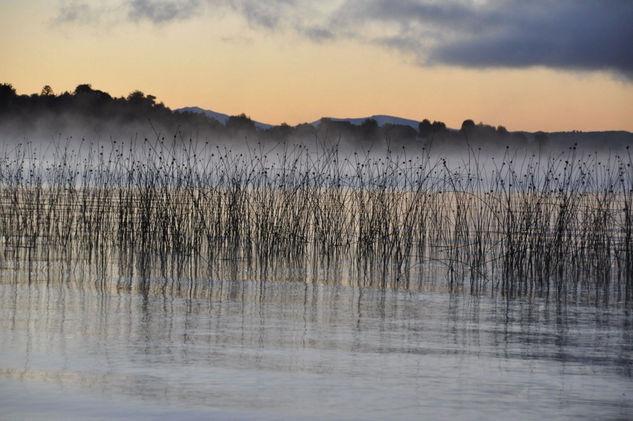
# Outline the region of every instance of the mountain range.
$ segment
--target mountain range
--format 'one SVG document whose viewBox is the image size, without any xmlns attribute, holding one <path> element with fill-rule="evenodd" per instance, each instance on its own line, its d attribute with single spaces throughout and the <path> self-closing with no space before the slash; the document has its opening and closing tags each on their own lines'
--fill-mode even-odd
<svg viewBox="0 0 633 421">
<path fill-rule="evenodd" d="M 625 131 L 599 131 L 589 132 L 567 131 L 545 133 L 552 143 L 557 143 L 566 144 L 572 142 L 577 142 L 586 143 L 593 142 L 594 145 L 599 145 L 603 147 L 609 147 L 614 145 L 633 144 L 633 133 Z M 323 118 L 332 121 L 348 122 L 359 127 L 367 119 L 375 119 L 379 127 L 387 124 L 400 125 L 411 127 L 417 131 L 419 126 L 419 122 L 414 120 L 393 116 L 385 115 L 372 115 L 372 116 L 356 118 L 335 118 L 327 117 Z M 195 107 L 187 107 L 174 110 L 176 112 L 186 112 L 201 113 L 207 116 L 215 119 L 225 125 L 230 116 L 226 114 L 221 113 L 193 106 Z M 544 132 L 514 131 L 513 133 L 524 136 L 529 139 L 533 139 L 537 136 L 545 134 Z M 261 130 L 265 130 L 276 126 L 270 124 L 253 121 L 256 127 Z M 323 119 L 320 119 L 307 124 L 318 127 Z M 446 131 L 454 133 L 459 130 L 447 128 Z M 494 126 L 485 126 L 490 128 L 494 131 Z"/>
<path fill-rule="evenodd" d="M 227 122 L 230 116 L 226 114 L 220 113 L 210 110 L 205 109 L 195 106 L 189 107 L 180 108 L 173 111 L 178 112 L 187 112 L 198 113 L 203 114 L 216 120 L 225 125 Z M 266 130 L 267 129 L 273 127 L 273 125 L 268 124 L 252 120 L 253 122 L 258 129 Z"/>
<path fill-rule="evenodd" d="M 393 116 L 385 115 L 373 115 L 368 117 L 352 118 L 339 118 L 325 117 L 330 120 L 335 121 L 348 122 L 354 125 L 360 126 L 367 119 L 375 119 L 379 127 L 388 124 L 409 126 L 417 130 L 418 128 L 419 122 L 414 120 Z M 175 112 L 187 112 L 200 113 L 215 119 L 224 125 L 228 121 L 229 115 L 194 106 L 176 109 Z M 264 130 L 273 127 L 274 125 L 269 124 L 256 121 L 253 121 L 256 127 Z M 314 126 L 318 126 L 322 119 L 321 119 L 308 123 Z"/>
</svg>

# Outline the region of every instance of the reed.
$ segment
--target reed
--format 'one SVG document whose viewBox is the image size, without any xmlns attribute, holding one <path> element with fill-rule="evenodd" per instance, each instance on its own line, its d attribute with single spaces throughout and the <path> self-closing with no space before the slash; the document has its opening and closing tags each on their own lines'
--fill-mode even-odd
<svg viewBox="0 0 633 421">
<path fill-rule="evenodd" d="M 358 283 L 367 278 L 380 287 L 421 288 L 443 278 L 447 289 L 475 294 L 566 297 L 573 293 L 629 301 L 633 300 L 633 176 L 630 152 L 600 160 L 596 155 L 579 153 L 575 147 L 555 157 L 517 156 L 508 152 L 484 161 L 478 151 L 468 151 L 458 165 L 432 158 L 427 150 L 413 156 L 409 151 L 342 154 L 337 145 L 317 144 L 313 151 L 303 145 L 279 144 L 272 148 L 257 144 L 239 152 L 206 143 L 160 138 L 101 144 L 59 142 L 45 158 L 27 142 L 4 152 L 0 164 L 0 245 L 5 261 L 26 253 L 44 260 L 51 250 L 82 262 L 104 266 L 115 260 L 124 265 L 210 271 L 229 262 L 254 276 L 264 276 L 268 269 L 281 267 L 316 271 L 338 264 L 349 269 Z"/>
</svg>

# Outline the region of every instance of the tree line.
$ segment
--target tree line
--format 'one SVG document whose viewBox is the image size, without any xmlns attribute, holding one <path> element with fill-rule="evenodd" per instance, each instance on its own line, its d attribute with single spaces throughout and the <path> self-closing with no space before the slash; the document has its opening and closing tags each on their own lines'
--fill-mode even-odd
<svg viewBox="0 0 633 421">
<path fill-rule="evenodd" d="M 349 122 L 324 118 L 316 125 L 306 123 L 292 126 L 285 123 L 265 129 L 258 129 L 253 121 L 244 114 L 229 117 L 225 124 L 201 113 L 174 111 L 158 101 L 155 96 L 137 90 L 124 97 L 114 97 L 106 92 L 94 88 L 89 84 L 80 84 L 73 91 L 56 94 L 49 85 L 44 86 L 39 94 L 19 95 L 10 83 L 1 83 L 0 88 L 0 126 L 11 126 L 16 133 L 22 133 L 37 125 L 43 130 L 62 132 L 77 125 L 105 132 L 113 128 L 132 127 L 150 127 L 158 133 L 169 134 L 180 132 L 188 135 L 224 137 L 248 136 L 279 141 L 315 137 L 338 139 L 369 144 L 387 139 L 395 141 L 458 144 L 483 142 L 505 144 L 511 142 L 526 143 L 527 137 L 522 133 L 512 133 L 502 126 L 496 127 L 481 123 L 475 124 L 473 120 L 465 120 L 459 130 L 451 130 L 441 121 L 420 120 L 417 129 L 408 125 L 386 124 L 381 126 L 373 119 L 366 119 L 360 126 Z M 542 134 L 538 141 L 546 141 L 546 135 Z"/>
</svg>

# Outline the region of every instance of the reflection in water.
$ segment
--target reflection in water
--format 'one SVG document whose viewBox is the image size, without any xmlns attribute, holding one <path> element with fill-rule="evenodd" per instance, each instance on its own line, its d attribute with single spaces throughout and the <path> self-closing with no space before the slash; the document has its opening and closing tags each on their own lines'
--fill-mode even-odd
<svg viewBox="0 0 633 421">
<path fill-rule="evenodd" d="M 320 261 L 311 267 L 275 266 L 226 260 L 214 266 L 132 256 L 103 256 L 90 262 L 49 253 L 2 260 L 0 275 L 0 407 L 8 418 L 55 418 L 74 417 L 263 418 L 311 417 L 326 418 L 493 418 L 624 418 L 633 413 L 632 383 L 633 345 L 630 310 L 618 301 L 589 303 L 578 295 L 565 301 L 534 297 L 517 299 L 449 294 L 428 282 L 409 282 L 409 288 L 382 288 L 380 275 L 373 277 L 354 266 Z"/>
</svg>

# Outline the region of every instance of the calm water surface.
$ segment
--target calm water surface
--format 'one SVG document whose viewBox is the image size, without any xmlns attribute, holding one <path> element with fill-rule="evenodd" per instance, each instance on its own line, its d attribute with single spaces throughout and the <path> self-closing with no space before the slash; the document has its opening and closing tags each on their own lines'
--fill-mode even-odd
<svg viewBox="0 0 633 421">
<path fill-rule="evenodd" d="M 598 306 L 587 303 L 479 297 L 436 291 L 405 291 L 314 282 L 202 280 L 184 281 L 150 279 L 148 284 L 164 288 L 116 288 L 117 282 L 96 282 L 87 275 L 75 275 L 75 282 L 52 282 L 49 275 L 4 265 L 0 281 L 0 419 L 290 419 L 633 419 L 633 334 L 631 313 L 616 302 Z"/>
</svg>

